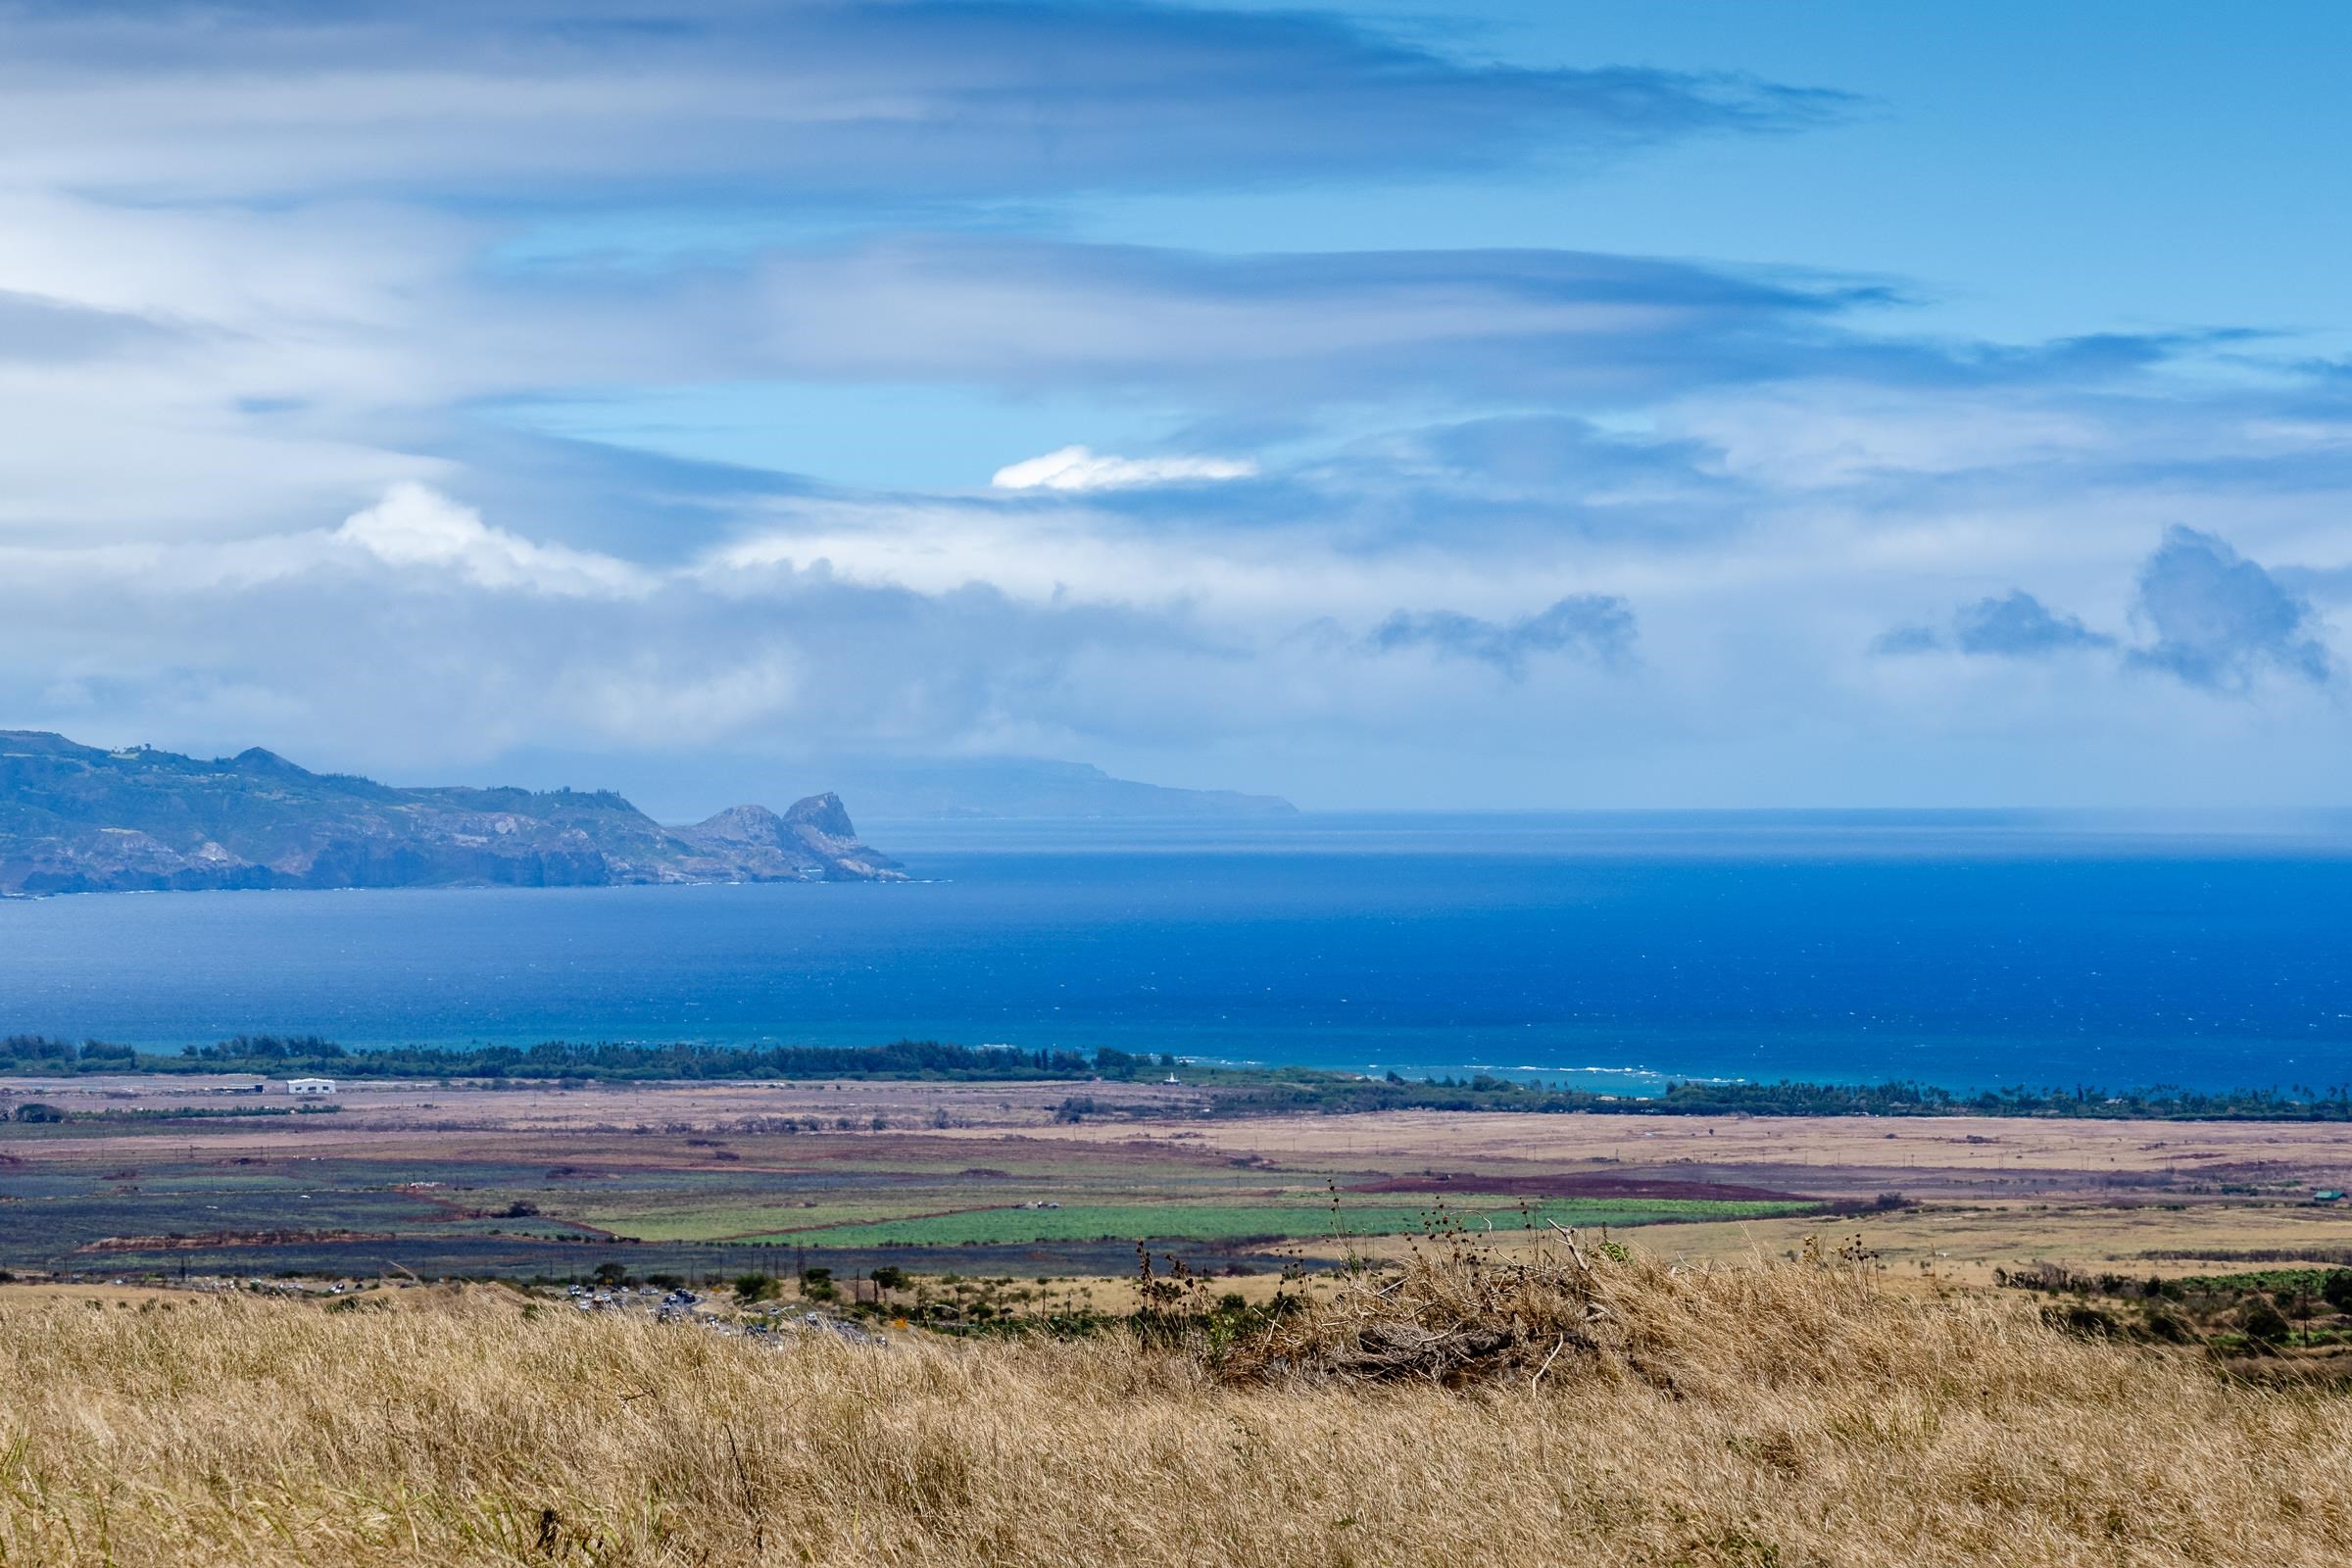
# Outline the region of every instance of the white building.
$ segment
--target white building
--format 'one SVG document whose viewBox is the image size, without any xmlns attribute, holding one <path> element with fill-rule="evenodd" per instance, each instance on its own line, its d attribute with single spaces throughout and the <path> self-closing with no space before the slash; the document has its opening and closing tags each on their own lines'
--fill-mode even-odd
<svg viewBox="0 0 2352 1568">
<path fill-rule="evenodd" d="M 295 1096 L 332 1095 L 337 1091 L 334 1080 L 323 1078 L 296 1078 L 287 1080 L 288 1093 Z"/>
</svg>

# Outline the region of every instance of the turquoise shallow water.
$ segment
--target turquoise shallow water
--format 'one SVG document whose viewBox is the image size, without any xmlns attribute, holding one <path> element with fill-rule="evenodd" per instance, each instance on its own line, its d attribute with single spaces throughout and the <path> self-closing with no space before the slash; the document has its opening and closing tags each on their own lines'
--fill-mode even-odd
<svg viewBox="0 0 2352 1568">
<path fill-rule="evenodd" d="M 1634 1089 L 1671 1077 L 1913 1077 L 1949 1085 L 2330 1086 L 2352 1078 L 2352 836 L 2327 820 L 2219 832 L 2013 816 L 1676 815 L 1469 819 L 1325 817 L 1244 831 L 867 825 L 922 881 L 897 885 L 103 896 L 0 905 L 0 1029 L 173 1045 L 236 1032 L 316 1031 L 352 1043 L 610 1038 L 858 1043 L 909 1036 L 1422 1072 L 1496 1069 Z"/>
</svg>

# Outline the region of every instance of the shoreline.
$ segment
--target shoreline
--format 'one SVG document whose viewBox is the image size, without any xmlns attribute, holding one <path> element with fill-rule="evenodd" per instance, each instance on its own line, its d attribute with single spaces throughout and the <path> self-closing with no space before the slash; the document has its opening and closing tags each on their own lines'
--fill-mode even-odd
<svg viewBox="0 0 2352 1568">
<path fill-rule="evenodd" d="M 0 1097 L 23 1102 L 45 1084 L 53 1094 L 89 1079 L 221 1078 L 208 1094 L 259 1093 L 256 1111 L 285 1100 L 284 1080 L 300 1077 L 363 1083 L 425 1082 L 498 1092 L 520 1086 L 864 1083 L 1046 1084 L 1064 1090 L 1073 1116 L 1132 1115 L 1139 1090 L 1197 1091 L 1196 1113 L 1206 1118 L 1414 1110 L 1660 1116 L 1705 1115 L 2053 1118 L 2093 1121 L 2352 1122 L 2352 1086 L 2288 1095 L 2275 1087 L 2207 1092 L 2166 1085 L 2128 1089 L 2012 1086 L 1969 1092 L 1906 1080 L 1667 1079 L 1652 1092 L 1608 1092 L 1488 1072 L 1416 1078 L 1309 1067 L 1218 1065 L 1101 1048 L 1091 1053 L 905 1040 L 877 1046 L 749 1048 L 548 1041 L 532 1047 L 351 1049 L 318 1036 L 243 1036 L 168 1055 L 123 1045 L 21 1035 L 0 1038 Z"/>
</svg>

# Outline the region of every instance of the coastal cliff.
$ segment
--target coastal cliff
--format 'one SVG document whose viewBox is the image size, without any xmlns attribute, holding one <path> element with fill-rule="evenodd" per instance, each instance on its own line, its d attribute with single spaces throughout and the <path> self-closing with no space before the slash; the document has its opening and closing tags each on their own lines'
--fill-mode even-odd
<svg viewBox="0 0 2352 1568">
<path fill-rule="evenodd" d="M 109 891 L 453 886 L 586 886 L 660 883 L 903 880 L 899 864 L 860 842 L 838 796 L 803 799 L 781 814 L 757 806 L 735 807 L 692 827 L 663 826 L 612 792 L 454 788 L 399 789 L 351 775 L 314 773 L 260 748 L 210 761 L 145 748 L 108 752 L 45 732 L 0 731 L 0 897 Z"/>
</svg>

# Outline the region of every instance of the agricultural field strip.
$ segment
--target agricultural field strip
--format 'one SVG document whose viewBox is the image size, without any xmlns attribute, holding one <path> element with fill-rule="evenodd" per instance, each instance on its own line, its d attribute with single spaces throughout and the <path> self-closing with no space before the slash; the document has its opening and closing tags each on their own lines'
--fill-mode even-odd
<svg viewBox="0 0 2352 1568">
<path fill-rule="evenodd" d="M 239 1191 L 213 1186 L 194 1190 L 91 1191 L 0 1204 L 0 1234 L 23 1232 L 55 1239 L 239 1230 L 352 1229 L 397 1232 L 501 1230 L 545 1233 L 569 1225 L 651 1241 L 798 1240 L 831 1246 L 979 1241 L 1089 1240 L 1104 1236 L 1220 1238 L 1258 1235 L 1296 1237 L 1416 1233 L 1448 1212 L 1460 1223 L 1509 1230 L 1542 1218 L 1586 1225 L 1771 1217 L 1805 1212 L 1810 1205 L 1662 1200 L 1563 1200 L 1521 1204 L 1508 1200 L 1486 1201 L 1343 1202 L 1336 1211 L 1328 1200 L 1308 1196 L 1234 1203 L 1125 1194 L 1119 1201 L 1074 1200 L 1053 1208 L 911 1199 L 896 1204 L 845 1202 L 809 1207 L 733 1203 L 714 1210 L 699 1206 L 693 1194 L 654 1195 L 642 1205 L 568 1212 L 551 1193 L 539 1214 L 506 1215 L 499 1206 L 513 1189 L 416 1193 L 395 1188 Z"/>
<path fill-rule="evenodd" d="M 967 1191 L 941 1190 L 864 1199 L 846 1186 L 824 1190 L 825 1196 L 814 1200 L 754 1190 L 699 1194 L 636 1195 L 624 1191 L 599 1194 L 594 1207 L 566 1205 L 560 1195 L 548 1195 L 545 1213 L 607 1233 L 646 1241 L 734 1241 L 827 1230 L 832 1227 L 923 1219 L 1020 1206 L 999 1197 L 979 1198 Z M 1044 1201 L 1086 1202 L 1063 1190 Z M 1167 1201 L 1156 1195 L 1133 1195 L 1139 1205 Z"/>
<path fill-rule="evenodd" d="M 864 1197 L 850 1178 L 819 1188 L 796 1187 L 784 1193 L 729 1182 L 735 1190 L 702 1196 L 601 1191 L 590 1204 L 543 1194 L 544 1212 L 609 1233 L 649 1241 L 769 1241 L 788 1236 L 813 1243 L 858 1245 L 878 1226 L 890 1226 L 893 1241 L 906 1229 L 976 1215 L 1032 1216 L 1031 1223 L 1011 1222 L 1011 1229 L 1038 1228 L 1062 1233 L 1041 1215 L 1090 1216 L 1085 1223 L 1105 1222 L 1102 1234 L 1207 1236 L 1421 1230 L 1438 1210 L 1518 1223 L 1516 1198 L 1490 1194 L 1383 1193 L 1378 1200 L 1346 1193 L 1336 1222 L 1329 1193 L 1308 1187 L 1268 1187 L 1255 1180 L 1241 1192 L 1227 1173 L 1140 1188 L 1129 1170 L 1113 1181 L 1028 1184 L 997 1181 L 955 1183 Z M 1811 1204 L 1796 1199 L 1761 1205 L 1705 1200 L 1587 1198 L 1542 1201 L 1577 1203 L 1599 1224 L 1809 1212 Z M 992 1234 L 1006 1227 L 1002 1220 L 977 1222 Z M 1020 1191 L 1021 1200 L 1007 1201 L 1007 1188 Z"/>
<path fill-rule="evenodd" d="M 507 1137 L 492 1154 L 481 1134 L 369 1136 L 329 1145 L 305 1128 L 299 1141 L 220 1138 L 210 1128 L 167 1136 L 142 1125 L 64 1149 L 32 1150 L 0 1182 L 6 1196 L 50 1199 L 0 1223 L 6 1241 L 56 1244 L 115 1236 L 294 1230 L 550 1235 L 568 1229 L 657 1243 L 797 1242 L 833 1246 L 1149 1237 L 1322 1236 L 1419 1232 L 1441 1200 L 1434 1192 L 1350 1195 L 1336 1222 L 1320 1179 L 1381 1175 L 1322 1159 L 1287 1168 L 1145 1138 L 1074 1147 L 1030 1137 L 659 1135 L 651 1148 L 638 1136 Z M 1640 1200 L 1557 1209 L 1564 1222 L 1625 1224 L 1800 1212 L 1805 1205 L 1729 1206 Z M 1500 1226 L 1522 1224 L 1514 1198 L 1456 1191 L 1443 1198 L 1454 1214 Z"/>
<path fill-rule="evenodd" d="M 731 1194 L 720 1204 L 706 1206 L 683 1195 L 673 1201 L 629 1202 L 627 1194 L 600 1195 L 608 1200 L 593 1209 L 559 1208 L 560 1198 L 548 1198 L 546 1218 L 559 1218 L 608 1234 L 652 1242 L 716 1242 L 743 1240 L 831 1225 L 898 1220 L 957 1211 L 934 1200 L 896 1202 L 821 1201 L 811 1206 L 796 1202 L 764 1202 Z"/>
<path fill-rule="evenodd" d="M 1343 1204 L 1336 1212 L 1329 1202 L 1072 1204 L 1056 1209 L 994 1207 L 877 1223 L 843 1225 L 744 1237 L 743 1241 L 797 1241 L 827 1246 L 909 1245 L 918 1246 L 1098 1240 L 1102 1238 L 1218 1240 L 1257 1237 L 1305 1238 L 1416 1234 L 1447 1224 L 1442 1213 L 1472 1229 L 1518 1230 L 1549 1220 L 1571 1226 L 1637 1225 L 1682 1221 L 1781 1217 L 1813 1210 L 1805 1203 L 1606 1199 L 1543 1200 L 1522 1206 L 1510 1201 L 1475 1208 L 1449 1202 L 1442 1212 L 1431 1204 Z"/>
<path fill-rule="evenodd" d="M 1422 1173 L 1665 1177 L 1713 1168 L 1751 1186 L 1861 1195 L 1907 1187 L 1930 1207 L 1868 1220 L 1873 1245 L 1953 1266 L 1963 1259 L 2128 1256 L 2145 1250 L 2352 1246 L 2352 1217 L 2244 1197 L 2303 1182 L 2340 1186 L 2346 1129 L 2147 1125 L 1784 1120 L 1600 1127 L 1592 1118 L 1400 1115 L 1115 1128 L 798 1133 L 653 1119 L 639 1126 L 359 1126 L 352 1115 L 257 1126 L 143 1123 L 0 1139 L 0 1245 L 21 1255 L 98 1236 L 273 1228 L 348 1229 L 428 1236 L 550 1234 L 580 1226 L 657 1242 L 785 1241 L 827 1247 L 1004 1239 L 1055 1226 L 1079 1229 L 1081 1242 L 1118 1233 L 1322 1236 L 1418 1232 L 1424 1194 L 1346 1194 L 1343 1222 L 1333 1226 L 1321 1183 Z M 1786 1250 L 1814 1220 L 1771 1218 L 1802 1207 L 1677 1215 L 1676 1251 Z M 2178 1162 L 2182 1180 L 2242 1182 L 2195 1196 L 2227 1206 L 2202 1215 L 2157 1197 L 2119 1204 L 2099 1191 L 2116 1168 L 2162 1171 Z M 1515 1200 L 1455 1189 L 1445 1196 L 1455 1217 L 1516 1226 Z M 1993 1188 L 2045 1171 L 2065 1181 L 2052 1208 L 1996 1202 Z M 1940 1191 L 1936 1179 L 1967 1174 L 1972 1192 Z M 676 1097 L 659 1089 L 643 1097 L 648 1113 Z M 1062 1209 L 1019 1209 L 1020 1200 L 1061 1202 Z"/>
</svg>

